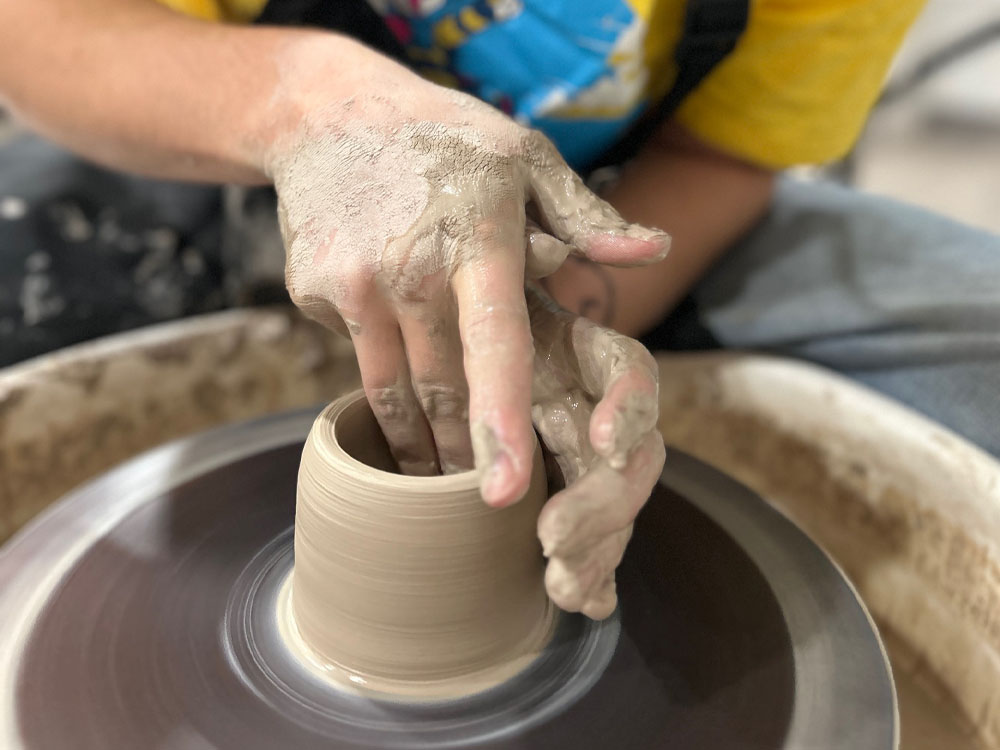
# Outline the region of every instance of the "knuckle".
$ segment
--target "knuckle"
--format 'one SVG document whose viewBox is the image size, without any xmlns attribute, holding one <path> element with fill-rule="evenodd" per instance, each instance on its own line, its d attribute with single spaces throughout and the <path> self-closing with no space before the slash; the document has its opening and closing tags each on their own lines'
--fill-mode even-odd
<svg viewBox="0 0 1000 750">
<path fill-rule="evenodd" d="M 521 128 L 519 142 L 521 153 L 531 157 L 549 157 L 554 150 L 554 146 L 549 138 L 539 130 L 532 128 Z"/>
<path fill-rule="evenodd" d="M 481 344 L 515 346 L 519 347 L 531 344 L 530 323 L 526 306 L 519 308 L 512 305 L 487 305 L 465 312 L 462 322 L 465 335 L 463 339 L 468 344 Z"/>
<path fill-rule="evenodd" d="M 647 349 L 639 342 L 632 338 L 625 336 L 619 334 L 616 339 L 616 344 L 620 348 L 622 358 L 631 362 L 638 363 L 653 364 L 653 359 Z"/>
<path fill-rule="evenodd" d="M 506 233 L 510 230 L 508 221 L 503 217 L 490 214 L 484 214 L 471 223 L 472 235 L 480 244 L 487 246 L 494 244 L 503 239 Z"/>
<path fill-rule="evenodd" d="M 613 581 L 600 590 L 595 596 L 590 598 L 580 607 L 580 611 L 586 616 L 595 620 L 602 620 L 611 616 L 617 607 L 618 602 L 616 588 Z"/>
<path fill-rule="evenodd" d="M 612 371 L 617 370 L 623 372 L 627 369 L 641 369 L 650 375 L 654 383 L 658 382 L 658 371 L 656 360 L 646 347 L 636 340 L 620 334 L 613 334 L 612 346 L 613 356 L 616 366 Z"/>
<path fill-rule="evenodd" d="M 357 285 L 366 286 L 370 285 L 374 276 L 373 270 L 369 261 L 359 257 L 355 254 L 343 253 L 337 260 L 337 275 L 341 278 L 347 281 L 348 285 Z"/>
<path fill-rule="evenodd" d="M 441 255 L 439 251 L 445 231 L 446 219 L 438 218 L 425 234 L 415 238 L 403 238 L 390 243 L 383 254 L 380 269 L 372 280 L 398 300 L 407 303 L 425 304 L 440 293 L 444 286 L 445 273 L 441 269 Z"/>
<path fill-rule="evenodd" d="M 484 341 L 484 337 L 489 337 L 495 329 L 496 325 L 495 317 L 490 310 L 477 310 L 466 313 L 462 321 L 466 346 L 472 348 Z"/>
<path fill-rule="evenodd" d="M 424 413 L 431 422 L 455 422 L 468 421 L 468 396 L 466 391 L 453 385 L 431 382 L 416 382 L 415 388 L 419 402 Z"/>
<path fill-rule="evenodd" d="M 343 274 L 341 287 L 337 291 L 337 298 L 338 306 L 345 310 L 352 311 L 359 311 L 365 308 L 372 300 L 374 289 L 374 280 L 372 274 L 366 273 Z"/>
<path fill-rule="evenodd" d="M 648 475 L 658 475 L 661 470 L 665 460 L 666 452 L 664 441 L 659 432 L 654 428 L 649 431 L 635 449 L 633 461 L 636 465 L 635 474 L 642 480 L 641 485 L 646 485 Z"/>
<path fill-rule="evenodd" d="M 289 262 L 285 268 L 285 284 L 288 292 L 293 302 L 298 305 L 309 297 L 315 296 L 312 289 L 309 277 L 303 273 L 300 267 L 296 264 Z"/>
<path fill-rule="evenodd" d="M 585 595 L 581 588 L 579 578 L 568 570 L 560 559 L 552 559 L 548 564 L 545 577 L 546 588 L 550 597 L 561 609 L 571 612 L 579 611 L 585 600 Z"/>
<path fill-rule="evenodd" d="M 400 303 L 406 305 L 408 309 L 417 309 L 431 302 L 434 296 L 420 281 L 407 274 L 399 274 L 391 285 L 394 298 Z"/>
<path fill-rule="evenodd" d="M 546 555 L 551 556 L 558 554 L 567 544 L 570 539 L 574 525 L 566 517 L 566 512 L 545 512 L 544 510 L 537 523 L 537 533 Z"/>
<path fill-rule="evenodd" d="M 634 340 L 630 339 L 630 343 L 631 355 L 636 365 L 640 366 L 648 370 L 654 381 L 658 381 L 658 370 L 656 361 L 651 352 L 640 343 Z"/>
<path fill-rule="evenodd" d="M 426 323 L 432 323 L 441 300 L 445 299 L 447 276 L 446 269 L 440 269 L 429 273 L 418 266 L 416 270 L 405 263 L 396 263 L 391 266 L 393 270 L 382 277 L 392 296 L 396 301 L 405 305 L 412 315 L 416 316 Z"/>
<path fill-rule="evenodd" d="M 637 388 L 625 396 L 615 407 L 616 430 L 615 445 L 620 450 L 630 451 L 641 443 L 646 434 L 655 427 L 659 413 L 658 403 L 655 397 L 643 389 Z"/>
<path fill-rule="evenodd" d="M 286 279 L 286 287 L 292 302 L 301 308 L 304 308 L 317 298 L 308 291 L 300 284 L 291 279 Z"/>
<path fill-rule="evenodd" d="M 380 423 L 399 423 L 408 422 L 412 419 L 413 405 L 406 396 L 404 390 L 398 386 L 392 386 L 374 387 L 368 390 L 368 399 L 373 412 Z"/>
<path fill-rule="evenodd" d="M 330 297 L 315 290 L 312 284 L 295 274 L 286 274 L 286 288 L 293 304 L 307 317 L 329 328 L 344 332 L 346 325 L 340 314 L 338 307 Z"/>
<path fill-rule="evenodd" d="M 664 441 L 658 431 L 654 430 L 650 435 L 649 442 L 648 456 L 645 467 L 646 481 L 641 484 L 640 494 L 642 501 L 636 511 L 636 514 L 648 498 L 648 494 L 652 489 L 660 475 L 665 464 L 666 452 Z"/>
<path fill-rule="evenodd" d="M 522 159 L 529 151 L 529 145 L 534 139 L 535 130 L 513 122 L 508 122 L 506 127 L 499 132 L 497 140 L 498 151 L 508 159 L 517 160 Z"/>
<path fill-rule="evenodd" d="M 333 305 L 326 298 L 312 294 L 305 293 L 289 287 L 289 294 L 292 301 L 300 310 L 307 317 L 322 323 L 329 319 L 336 316 L 336 311 Z"/>
</svg>

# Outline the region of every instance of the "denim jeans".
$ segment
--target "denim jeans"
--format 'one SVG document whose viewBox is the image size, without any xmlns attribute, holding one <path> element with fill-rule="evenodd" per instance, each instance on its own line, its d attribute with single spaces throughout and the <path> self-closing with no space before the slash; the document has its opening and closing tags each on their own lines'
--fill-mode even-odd
<svg viewBox="0 0 1000 750">
<path fill-rule="evenodd" d="M 782 179 L 769 214 L 718 262 L 693 290 L 687 309 L 665 321 L 649 340 L 667 345 L 700 340 L 690 329 L 698 328 L 710 335 L 699 337 L 721 346 L 764 351 L 825 365 L 915 408 L 1000 458 L 1000 237 L 905 204 L 828 183 Z"/>
</svg>

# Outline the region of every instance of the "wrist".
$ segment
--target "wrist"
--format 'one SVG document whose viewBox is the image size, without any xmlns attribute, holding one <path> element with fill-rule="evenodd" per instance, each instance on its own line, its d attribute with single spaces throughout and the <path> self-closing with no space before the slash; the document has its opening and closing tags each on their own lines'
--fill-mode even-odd
<svg viewBox="0 0 1000 750">
<path fill-rule="evenodd" d="M 284 160 L 308 134 L 336 129 L 339 121 L 370 119 L 373 100 L 387 101 L 396 98 L 395 90 L 403 86 L 428 85 L 423 79 L 386 57 L 347 37 L 325 32 L 295 32 L 274 46 L 269 85 L 262 87 L 262 95 L 250 114 L 251 120 L 245 132 L 250 133 L 250 157 L 255 167 L 272 179 Z"/>
</svg>

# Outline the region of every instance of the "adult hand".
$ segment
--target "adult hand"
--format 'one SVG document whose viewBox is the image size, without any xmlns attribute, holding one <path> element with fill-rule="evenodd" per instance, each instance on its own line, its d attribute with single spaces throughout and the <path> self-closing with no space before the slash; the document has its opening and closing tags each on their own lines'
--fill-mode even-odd
<svg viewBox="0 0 1000 750">
<path fill-rule="evenodd" d="M 472 98 L 435 85 L 360 47 L 358 65 L 364 72 L 349 99 L 332 103 L 312 99 L 303 105 L 297 125 L 275 143 L 268 170 L 276 185 L 287 255 L 286 280 L 292 299 L 309 317 L 349 333 L 355 345 L 365 391 L 402 472 L 428 474 L 478 467 L 484 500 L 498 506 L 518 500 L 529 483 L 533 444 L 530 416 L 532 341 L 524 293 L 524 277 L 549 274 L 573 251 L 603 264 L 638 264 L 662 259 L 669 245 L 668 235 L 624 222 L 612 208 L 589 191 L 545 137 Z"/>
<path fill-rule="evenodd" d="M 560 467 L 567 486 L 548 500 L 538 519 L 538 534 L 548 561 L 545 580 L 549 595 L 561 609 L 580 612 L 597 620 L 609 616 L 616 606 L 615 572 L 631 535 L 633 521 L 647 499 L 662 470 L 665 454 L 663 442 L 656 428 L 658 413 L 658 381 L 655 360 L 639 342 L 561 309 L 538 289 L 528 288 L 528 304 L 536 347 L 531 411 L 536 428 Z"/>
</svg>

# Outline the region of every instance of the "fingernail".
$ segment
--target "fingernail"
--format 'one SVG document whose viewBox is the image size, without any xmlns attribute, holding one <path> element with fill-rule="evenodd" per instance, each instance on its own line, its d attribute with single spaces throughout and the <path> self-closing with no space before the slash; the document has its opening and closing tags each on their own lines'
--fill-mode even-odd
<svg viewBox="0 0 1000 750">
<path fill-rule="evenodd" d="M 646 227 L 638 224 L 630 224 L 625 231 L 625 235 L 633 239 L 648 241 L 666 242 L 670 243 L 670 237 L 667 233 L 655 228 Z"/>
<path fill-rule="evenodd" d="M 667 256 L 671 246 L 671 239 L 670 235 L 657 229 L 653 229 L 637 225 L 631 225 L 625 234 L 630 238 L 658 245 L 660 249 L 654 259 L 661 260 Z"/>
<path fill-rule="evenodd" d="M 498 474 L 504 452 L 495 432 L 491 426 L 482 421 L 478 421 L 470 426 L 470 434 L 475 458 L 476 468 L 481 471 L 480 486 L 480 493 L 485 501 L 490 504 L 494 504 L 500 495 L 502 478 Z"/>
<path fill-rule="evenodd" d="M 661 250 L 654 257 L 655 260 L 658 261 L 665 259 L 669 253 L 671 246 L 670 238 L 666 237 L 665 241 L 661 242 Z"/>
<path fill-rule="evenodd" d="M 496 455 L 492 464 L 483 478 L 481 485 L 481 495 L 486 502 L 492 505 L 502 501 L 509 492 L 509 487 L 512 481 L 513 467 L 510 457 L 506 453 L 502 452 Z"/>
<path fill-rule="evenodd" d="M 633 261 L 638 255 L 647 263 L 665 258 L 670 248 L 670 236 L 661 232 L 639 227 L 637 232 L 631 227 L 620 233 L 603 233 L 591 235 L 579 241 L 579 247 L 587 255 L 597 254 L 603 258 L 602 262 L 610 262 L 609 259 L 619 256 L 618 260 L 622 262 Z M 637 241 L 651 247 L 640 252 L 636 246 Z M 650 253 L 650 249 L 655 250 L 655 254 Z"/>
</svg>

